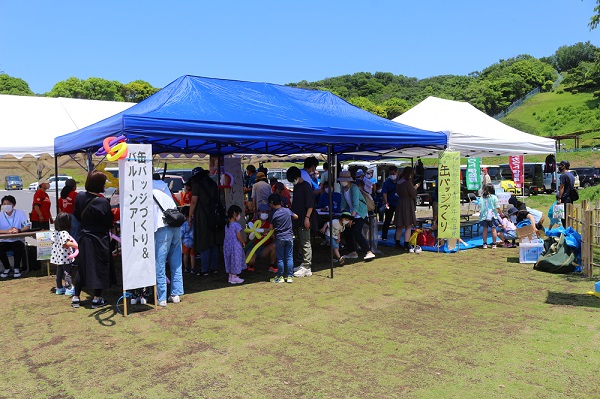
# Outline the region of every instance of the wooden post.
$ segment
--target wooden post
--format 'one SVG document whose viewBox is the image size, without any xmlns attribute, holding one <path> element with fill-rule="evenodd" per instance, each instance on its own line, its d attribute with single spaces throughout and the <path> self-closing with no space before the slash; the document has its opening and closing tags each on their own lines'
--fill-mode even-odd
<svg viewBox="0 0 600 399">
<path fill-rule="evenodd" d="M 125 318 L 128 314 L 128 305 L 127 307 L 128 302 L 127 291 L 125 290 L 123 290 L 123 314 Z"/>
</svg>

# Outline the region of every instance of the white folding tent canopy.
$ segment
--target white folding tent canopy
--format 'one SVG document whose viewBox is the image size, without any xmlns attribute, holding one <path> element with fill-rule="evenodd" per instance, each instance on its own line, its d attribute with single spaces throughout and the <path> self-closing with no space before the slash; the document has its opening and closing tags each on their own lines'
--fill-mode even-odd
<svg viewBox="0 0 600 399">
<path fill-rule="evenodd" d="M 555 153 L 555 140 L 541 137 L 523 132 L 504 124 L 480 111 L 468 103 L 449 100 L 433 97 L 429 97 L 402 115 L 392 120 L 416 128 L 434 131 L 445 131 L 449 135 L 448 149 L 461 152 L 461 156 L 481 157 L 540 154 L 548 154 Z M 431 151 L 426 153 L 423 151 L 409 155 L 407 151 L 403 151 L 401 156 L 432 156 Z"/>
<path fill-rule="evenodd" d="M 45 154 L 54 155 L 54 138 L 63 135 L 98 122 L 133 106 L 135 103 L 59 98 L 7 95 L 0 95 L 0 130 L 2 137 L 0 141 L 0 159 L 10 156 L 20 159 L 24 157 L 39 157 Z"/>
</svg>

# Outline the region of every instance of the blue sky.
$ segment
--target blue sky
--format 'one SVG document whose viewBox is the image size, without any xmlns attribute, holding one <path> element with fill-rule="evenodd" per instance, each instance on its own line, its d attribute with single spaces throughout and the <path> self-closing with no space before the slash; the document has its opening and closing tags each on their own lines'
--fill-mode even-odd
<svg viewBox="0 0 600 399">
<path fill-rule="evenodd" d="M 0 0 L 0 71 L 26 80 L 35 93 L 50 91 L 54 84 L 73 76 L 80 78 L 99 77 L 126 83 L 139 78 L 161 88 L 182 75 L 187 74 L 219 78 L 269 82 L 282 84 L 304 80 L 310 81 L 357 72 L 389 72 L 420 78 L 446 74 L 464 75 L 484 68 L 502 59 L 522 54 L 540 57 L 553 54 L 559 46 L 588 41 L 600 47 L 600 28 L 590 32 L 587 25 L 595 4 L 595 0 L 507 0 L 496 2 L 486 0 L 422 1 L 389 0 L 343 1 L 245 1 L 231 0 L 226 2 L 130 0 L 80 1 L 56 1 Z"/>
</svg>

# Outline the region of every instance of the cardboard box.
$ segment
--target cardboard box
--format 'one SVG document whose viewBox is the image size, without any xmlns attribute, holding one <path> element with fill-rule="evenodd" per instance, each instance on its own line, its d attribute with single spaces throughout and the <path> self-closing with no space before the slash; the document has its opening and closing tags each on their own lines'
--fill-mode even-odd
<svg viewBox="0 0 600 399">
<path fill-rule="evenodd" d="M 532 240 L 535 233 L 535 227 L 531 225 L 520 228 L 517 228 L 516 233 L 519 240 L 521 243 L 523 238 L 527 237 L 530 242 Z"/>
<path fill-rule="evenodd" d="M 520 263 L 536 263 L 542 253 L 544 249 L 543 241 L 537 239 L 537 242 L 527 243 L 523 243 L 519 244 L 519 259 Z"/>
</svg>

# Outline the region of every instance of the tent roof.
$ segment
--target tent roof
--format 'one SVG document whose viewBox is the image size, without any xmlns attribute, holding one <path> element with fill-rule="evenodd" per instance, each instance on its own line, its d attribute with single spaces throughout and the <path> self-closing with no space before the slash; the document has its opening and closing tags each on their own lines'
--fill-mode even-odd
<svg viewBox="0 0 600 399">
<path fill-rule="evenodd" d="M 28 156 L 38 157 L 44 154 L 54 155 L 54 138 L 80 128 L 87 126 L 131 107 L 135 103 L 116 102 L 60 98 L 7 95 L 0 95 L 0 132 L 2 132 L 2 139 L 0 143 L 0 157 L 11 155 L 19 159 Z"/>
<path fill-rule="evenodd" d="M 101 122 L 55 139 L 55 151 L 60 154 L 89 150 L 96 151 L 105 137 L 124 134 L 130 142 L 153 144 L 153 153 L 270 154 L 326 153 L 328 144 L 334 145 L 334 152 L 386 150 L 417 146 L 442 149 L 448 140 L 445 135 L 398 124 L 360 109 L 328 92 L 301 89 L 272 84 L 217 79 L 185 75 L 177 79 L 154 95 L 133 107 Z"/>
<path fill-rule="evenodd" d="M 526 133 L 513 128 L 502 123 L 480 111 L 468 103 L 449 100 L 433 97 L 429 97 L 392 121 L 428 130 L 441 130 L 449 132 L 449 138 L 448 149 L 460 152 L 462 156 L 481 157 L 555 153 L 555 140 Z"/>
</svg>

